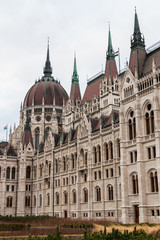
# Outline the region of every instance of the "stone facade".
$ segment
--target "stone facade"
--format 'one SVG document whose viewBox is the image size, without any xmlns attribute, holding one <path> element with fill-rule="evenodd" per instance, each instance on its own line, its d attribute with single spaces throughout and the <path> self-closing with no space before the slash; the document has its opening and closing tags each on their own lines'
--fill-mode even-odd
<svg viewBox="0 0 160 240">
<path fill-rule="evenodd" d="M 137 14 L 135 12 L 135 20 L 134 33 L 131 42 L 131 53 L 129 66 L 118 75 L 113 52 L 110 30 L 109 35 L 105 72 L 99 73 L 88 81 L 85 93 L 81 100 L 79 84 L 79 78 L 77 72 L 76 59 L 74 59 L 74 67 L 70 99 L 60 84 L 53 79 L 49 56 L 49 46 L 43 76 L 29 91 L 20 110 L 20 122 L 18 127 L 10 131 L 9 143 L 0 142 L 0 214 L 5 216 L 48 215 L 57 217 L 104 218 L 113 221 L 128 223 L 143 222 L 160 223 L 160 194 L 159 190 L 160 182 L 160 80 L 160 44 L 156 45 L 146 52 L 143 38 L 140 31 Z"/>
</svg>

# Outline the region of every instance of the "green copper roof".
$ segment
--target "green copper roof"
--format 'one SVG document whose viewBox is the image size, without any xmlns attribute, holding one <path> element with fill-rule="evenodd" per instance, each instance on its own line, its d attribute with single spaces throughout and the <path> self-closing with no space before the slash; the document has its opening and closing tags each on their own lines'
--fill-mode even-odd
<svg viewBox="0 0 160 240">
<path fill-rule="evenodd" d="M 74 66 L 72 78 L 72 82 L 79 82 L 79 77 L 77 71 L 76 57 L 76 53 L 74 56 Z"/>
<path fill-rule="evenodd" d="M 47 55 L 46 61 L 45 64 L 44 71 L 43 69 L 44 76 L 49 77 L 50 77 L 52 73 L 51 62 L 50 64 L 49 50 L 49 43 L 48 41 Z"/>
<path fill-rule="evenodd" d="M 136 11 L 135 9 L 135 13 L 134 26 L 134 31 L 133 35 L 131 39 L 131 48 L 139 47 L 144 48 L 145 46 L 144 38 L 141 33 L 140 30 L 139 22 L 138 20 L 138 16 Z"/>
<path fill-rule="evenodd" d="M 112 45 L 111 32 L 109 27 L 108 43 L 108 47 L 107 56 L 107 60 L 115 58 L 114 57 L 114 53 Z"/>
</svg>

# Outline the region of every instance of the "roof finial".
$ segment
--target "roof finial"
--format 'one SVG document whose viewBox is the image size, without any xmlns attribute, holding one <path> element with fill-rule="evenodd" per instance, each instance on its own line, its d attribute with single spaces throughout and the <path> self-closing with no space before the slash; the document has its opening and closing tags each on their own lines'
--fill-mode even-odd
<svg viewBox="0 0 160 240">
<path fill-rule="evenodd" d="M 49 37 L 48 37 L 47 52 L 47 56 L 44 69 L 43 73 L 44 71 L 44 76 L 49 77 L 50 77 L 52 73 L 51 62 L 50 64 L 49 50 Z"/>
<path fill-rule="evenodd" d="M 74 49 L 74 66 L 72 78 L 72 82 L 78 82 L 79 80 L 78 74 L 77 71 L 76 56 L 76 52 Z"/>
<path fill-rule="evenodd" d="M 108 41 L 108 48 L 107 55 L 107 59 L 112 58 L 114 58 L 114 54 L 112 53 L 114 53 L 112 45 L 111 33 L 110 28 L 110 22 L 108 22 L 109 24 L 109 28 Z"/>
</svg>

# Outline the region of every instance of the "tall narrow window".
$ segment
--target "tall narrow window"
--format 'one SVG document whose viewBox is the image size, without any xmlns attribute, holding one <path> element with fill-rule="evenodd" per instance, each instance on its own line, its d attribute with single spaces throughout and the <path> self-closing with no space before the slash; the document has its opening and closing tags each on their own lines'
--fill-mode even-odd
<svg viewBox="0 0 160 240">
<path fill-rule="evenodd" d="M 134 116 L 134 112 L 132 111 L 131 110 L 129 117 L 128 123 L 129 129 L 129 139 L 131 140 L 136 138 L 136 120 Z"/>
<path fill-rule="evenodd" d="M 105 157 L 108 162 L 109 157 L 108 144 L 106 142 L 105 147 Z"/>
<path fill-rule="evenodd" d="M 97 161 L 100 162 L 101 162 L 101 149 L 99 145 L 97 147 Z"/>
<path fill-rule="evenodd" d="M 48 192 L 47 197 L 47 206 L 50 206 L 50 194 Z"/>
<path fill-rule="evenodd" d="M 57 191 L 56 196 L 56 204 L 59 205 L 59 193 Z"/>
<path fill-rule="evenodd" d="M 15 179 L 15 167 L 13 167 L 12 170 L 12 179 Z"/>
<path fill-rule="evenodd" d="M 152 109 L 152 105 L 150 104 L 148 104 L 146 110 L 145 116 L 146 122 L 146 134 L 149 134 L 154 133 L 155 129 L 154 116 L 154 111 Z"/>
<path fill-rule="evenodd" d="M 72 169 L 76 168 L 75 167 L 74 154 L 71 154 L 71 159 Z"/>
<path fill-rule="evenodd" d="M 32 167 L 28 166 L 26 168 L 26 178 L 30 179 L 31 177 L 31 168 Z"/>
<path fill-rule="evenodd" d="M 10 179 L 10 167 L 7 167 L 6 172 L 6 179 Z"/>
<path fill-rule="evenodd" d="M 12 207 L 13 198 L 9 196 L 10 197 L 7 197 L 6 207 Z"/>
<path fill-rule="evenodd" d="M 110 185 L 108 187 L 108 200 L 112 201 L 113 199 L 113 187 L 114 186 Z"/>
<path fill-rule="evenodd" d="M 84 196 L 84 202 L 87 203 L 88 201 L 88 190 L 86 188 L 83 190 Z"/>
<path fill-rule="evenodd" d="M 155 192 L 154 181 L 154 177 L 152 172 L 150 173 L 151 187 L 151 192 Z"/>
<path fill-rule="evenodd" d="M 72 194 L 73 196 L 73 202 L 75 205 L 76 201 L 76 190 L 73 190 Z"/>
<path fill-rule="evenodd" d="M 100 187 L 96 187 L 95 191 L 96 189 L 96 201 L 101 201 L 101 188 Z"/>
<path fill-rule="evenodd" d="M 35 149 L 37 150 L 39 146 L 39 138 L 40 132 L 39 128 L 36 128 L 35 133 Z"/>
<path fill-rule="evenodd" d="M 155 173 L 155 191 L 158 192 L 158 181 L 157 170 Z"/>
<path fill-rule="evenodd" d="M 64 204 L 67 204 L 68 202 L 68 196 L 67 192 L 64 192 Z"/>
<path fill-rule="evenodd" d="M 139 190 L 138 185 L 138 175 L 133 175 L 132 178 L 132 184 L 133 194 L 138 194 Z"/>
<path fill-rule="evenodd" d="M 97 163 L 97 158 L 96 147 L 93 147 L 93 151 L 94 163 Z"/>
<path fill-rule="evenodd" d="M 117 158 L 120 158 L 120 139 L 117 139 Z"/>
</svg>

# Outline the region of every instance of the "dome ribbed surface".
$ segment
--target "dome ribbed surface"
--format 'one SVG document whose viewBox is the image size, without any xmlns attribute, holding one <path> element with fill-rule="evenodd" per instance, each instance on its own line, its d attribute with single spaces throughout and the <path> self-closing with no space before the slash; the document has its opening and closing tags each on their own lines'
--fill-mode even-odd
<svg viewBox="0 0 160 240">
<path fill-rule="evenodd" d="M 33 103 L 34 106 L 38 106 L 42 105 L 44 98 L 44 105 L 52 105 L 53 103 L 57 106 L 63 106 L 64 103 L 65 105 L 68 99 L 68 94 L 60 84 L 60 83 L 51 78 L 47 79 L 43 79 L 42 77 L 42 79 L 34 84 L 28 91 L 24 100 L 23 108 L 26 107 L 31 107 Z"/>
</svg>

